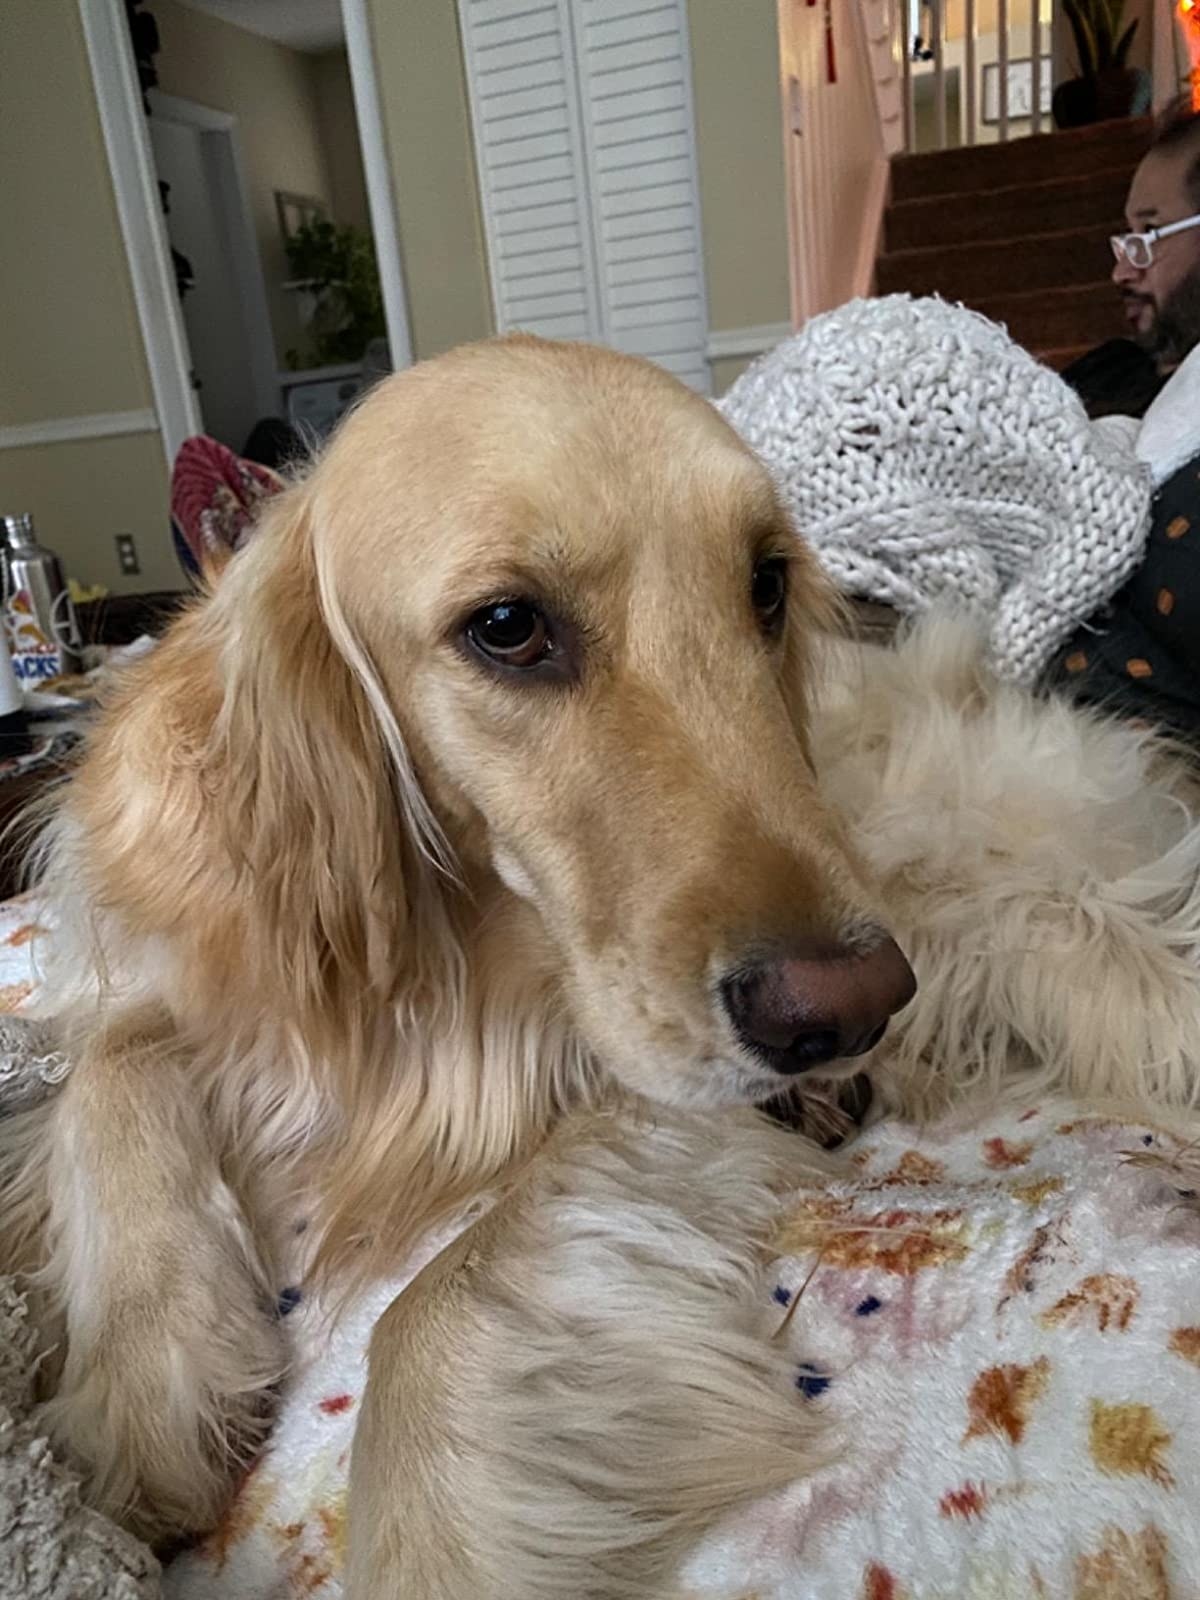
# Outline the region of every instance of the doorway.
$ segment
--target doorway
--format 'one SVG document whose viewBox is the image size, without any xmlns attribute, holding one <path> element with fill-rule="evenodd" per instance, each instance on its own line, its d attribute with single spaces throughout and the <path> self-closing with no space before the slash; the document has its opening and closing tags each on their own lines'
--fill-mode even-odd
<svg viewBox="0 0 1200 1600">
<path fill-rule="evenodd" d="M 153 89 L 150 93 L 149 133 L 191 362 L 191 377 L 205 433 L 239 452 L 259 420 L 279 413 L 282 407 L 262 268 L 246 197 L 235 117 Z"/>
<path fill-rule="evenodd" d="M 262 74 L 230 53 L 207 64 L 182 41 L 197 28 L 225 28 L 225 43 L 252 51 L 266 41 L 305 55 L 336 49 L 340 55 L 345 103 L 361 165 L 364 210 L 378 267 L 386 358 L 392 368 L 411 364 L 412 349 L 396 219 L 366 0 L 313 0 L 305 9 L 264 5 L 256 0 L 83 0 L 78 0 L 164 450 L 170 468 L 184 439 L 205 428 L 243 445 L 237 434 L 252 405 L 256 421 L 304 410 L 296 391 L 309 385 L 306 433 L 325 431 L 346 390 L 345 378 L 326 384 L 318 407 L 310 389 L 331 369 L 294 371 L 308 355 L 302 340 L 290 340 L 304 284 L 290 283 L 276 189 L 296 189 L 285 174 L 277 184 L 264 168 L 261 128 L 268 85 Z M 193 77 L 192 84 L 146 82 L 130 33 L 131 20 L 148 14 L 158 26 L 169 22 L 177 44 L 176 61 Z M 212 317 L 179 293 L 171 250 L 185 257 L 194 277 L 198 260 L 208 260 L 210 284 L 231 287 L 209 350 Z M 296 120 L 279 117 L 268 160 L 287 161 L 305 140 L 296 139 Z M 181 211 L 164 217 L 156 165 L 160 152 L 180 190 Z M 215 275 L 207 249 L 221 240 L 222 272 Z M 317 38 L 280 39 L 304 24 L 318 30 Z M 234 382 L 228 372 L 240 340 L 242 373 Z M 382 370 L 376 354 L 359 364 L 371 376 Z M 238 82 L 244 92 L 236 108 L 223 104 Z M 306 71 L 292 61 L 287 77 Z"/>
</svg>

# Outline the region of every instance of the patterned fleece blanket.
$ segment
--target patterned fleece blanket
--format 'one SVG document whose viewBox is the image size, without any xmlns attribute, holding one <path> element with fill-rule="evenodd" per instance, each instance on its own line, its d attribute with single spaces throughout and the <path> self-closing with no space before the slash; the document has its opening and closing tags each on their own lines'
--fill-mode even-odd
<svg viewBox="0 0 1200 1600">
<path fill-rule="evenodd" d="M 1200 1584 L 1200 1221 L 1191 1150 L 1167 1128 L 1113 1121 L 1065 1103 L 1041 1103 L 919 1129 L 888 1121 L 860 1136 L 847 1175 L 795 1193 L 782 1218 L 763 1298 L 764 1318 L 783 1327 L 795 1362 L 795 1390 L 779 1404 L 823 1411 L 841 1447 L 833 1466 L 732 1518 L 699 1548 L 680 1582 L 686 1600 L 1197 1600 Z M 172 1600 L 334 1600 L 341 1592 L 349 1450 L 364 1381 L 366 1347 L 375 1318 L 442 1242 L 434 1240 L 405 1275 L 365 1296 L 332 1327 L 296 1286 L 281 1285 L 278 1311 L 293 1332 L 297 1362 L 274 1438 L 212 1537 L 167 1566 L 160 1592 Z M 0 1330 L 0 1425 L 0 1600 L 125 1596 L 153 1600 L 160 1590 L 149 1555 L 78 1506 L 70 1481 L 38 1445 L 15 1344 L 3 1336 L 21 1320 L 14 1310 Z M 33 988 L 28 951 L 35 906 L 0 907 L 0 1005 L 19 1008 Z M 30 1052 L 36 1092 L 63 1069 L 37 1042 Z M 0 1063 L 0 1101 L 11 1104 L 18 1082 L 11 1052 Z M 31 1463 L 45 1492 L 37 1503 L 25 1492 Z"/>
<path fill-rule="evenodd" d="M 795 1361 L 795 1395 L 779 1402 L 826 1412 L 842 1447 L 837 1464 L 732 1519 L 697 1552 L 682 1580 L 687 1600 L 1188 1600 L 1200 1593 L 1200 1218 L 1183 1144 L 1166 1129 L 1111 1121 L 1065 1103 L 993 1113 L 983 1125 L 948 1122 L 920 1131 L 893 1121 L 869 1130 L 853 1151 L 853 1175 L 794 1196 L 774 1243 L 779 1258 L 764 1292 L 764 1311 L 786 1325 Z M 276 1436 L 217 1533 L 166 1572 L 163 1591 L 174 1600 L 331 1600 L 340 1593 L 348 1459 L 371 1324 L 404 1279 L 364 1299 L 331 1340 L 322 1333 L 318 1307 L 296 1304 L 289 1313 L 303 1357 Z"/>
</svg>

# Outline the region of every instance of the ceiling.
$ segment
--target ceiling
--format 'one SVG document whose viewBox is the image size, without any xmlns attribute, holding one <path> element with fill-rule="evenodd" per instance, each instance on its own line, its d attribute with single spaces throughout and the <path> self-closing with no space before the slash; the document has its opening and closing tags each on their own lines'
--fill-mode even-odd
<svg viewBox="0 0 1200 1600">
<path fill-rule="evenodd" d="M 188 8 L 206 13 L 226 22 L 299 51 L 317 53 L 340 46 L 345 41 L 340 0 L 181 0 Z"/>
</svg>

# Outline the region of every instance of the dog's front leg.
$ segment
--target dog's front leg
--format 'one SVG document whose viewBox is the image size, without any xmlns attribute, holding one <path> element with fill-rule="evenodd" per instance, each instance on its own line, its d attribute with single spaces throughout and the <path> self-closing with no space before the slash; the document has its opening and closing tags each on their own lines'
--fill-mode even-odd
<svg viewBox="0 0 1200 1600">
<path fill-rule="evenodd" d="M 679 1600 L 685 1561 L 704 1534 L 727 1513 L 804 1476 L 830 1454 L 822 1423 L 797 1397 L 794 1367 L 767 1289 L 771 1238 L 787 1188 L 828 1164 L 800 1139 L 772 1128 L 754 1114 L 698 1115 L 659 1112 L 656 1116 L 578 1118 L 553 1139 L 502 1201 L 423 1270 L 376 1324 L 351 1466 L 346 1596 L 354 1600 Z"/>
<path fill-rule="evenodd" d="M 267 1420 L 267 1391 L 283 1367 L 284 1351 L 258 1249 L 235 1197 L 223 1179 L 204 1105 L 187 1057 L 164 1014 L 144 1009 L 123 1015 L 84 1045 L 46 1124 L 44 1156 L 48 1219 L 47 1281 L 66 1326 L 65 1358 L 45 1419 L 54 1440 L 84 1472 L 90 1501 L 152 1541 L 212 1526 L 227 1499 L 233 1475 L 260 1442 Z"/>
</svg>

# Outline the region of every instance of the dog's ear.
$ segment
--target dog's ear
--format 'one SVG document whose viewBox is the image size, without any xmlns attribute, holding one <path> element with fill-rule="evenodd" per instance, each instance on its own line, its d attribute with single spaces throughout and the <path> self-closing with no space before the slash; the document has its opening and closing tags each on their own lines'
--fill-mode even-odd
<svg viewBox="0 0 1200 1600">
<path fill-rule="evenodd" d="M 308 488 L 301 484 L 273 502 L 252 542 L 225 574 L 211 605 L 219 620 L 220 703 L 208 748 L 210 792 L 218 814 L 221 848 L 233 870 L 250 948 L 246 960 L 278 994 L 289 1019 L 321 1036 L 334 1018 L 345 1019 L 363 1006 L 395 1000 L 414 952 L 427 942 L 415 936 L 415 924 L 433 914 L 449 858 L 444 840 L 419 791 L 397 723 L 366 653 L 354 637 L 320 568 Z"/>
</svg>

